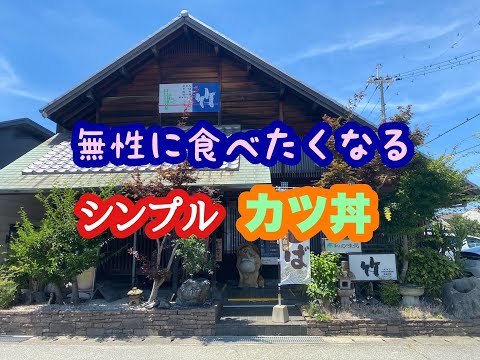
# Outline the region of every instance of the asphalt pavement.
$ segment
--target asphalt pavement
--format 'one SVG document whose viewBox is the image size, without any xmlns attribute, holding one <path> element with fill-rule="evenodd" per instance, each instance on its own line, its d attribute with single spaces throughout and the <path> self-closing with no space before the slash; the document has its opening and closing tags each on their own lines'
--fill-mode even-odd
<svg viewBox="0 0 480 360">
<path fill-rule="evenodd" d="M 473 360 L 480 359 L 480 337 L 420 337 L 400 338 L 366 337 L 272 337 L 218 338 L 214 337 L 198 338 L 179 338 L 155 337 L 118 339 L 112 338 L 84 338 L 78 337 L 40 338 L 0 336 L 0 360 L 6 359 L 10 360 L 31 359 L 39 360 L 64 359 L 72 360 L 121 359 L 141 360 L 154 359 L 187 359 L 191 360 L 238 359 L 252 360 L 263 359 L 286 359 L 290 360 L 305 359 L 319 360 L 326 359 L 382 360 L 411 359 L 460 360 L 464 359 Z"/>
</svg>

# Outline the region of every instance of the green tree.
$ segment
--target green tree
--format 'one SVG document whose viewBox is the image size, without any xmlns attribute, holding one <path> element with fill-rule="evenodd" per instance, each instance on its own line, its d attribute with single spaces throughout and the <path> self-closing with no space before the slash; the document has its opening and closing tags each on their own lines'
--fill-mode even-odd
<svg viewBox="0 0 480 360">
<path fill-rule="evenodd" d="M 178 239 L 179 246 L 176 251 L 177 255 L 181 256 L 182 260 L 182 265 L 184 272 L 184 278 L 189 277 L 191 278 L 195 275 L 203 271 L 208 272 L 212 272 L 214 265 L 212 261 L 210 252 L 207 248 L 206 243 L 195 236 L 184 239 Z"/>
<path fill-rule="evenodd" d="M 22 208 L 20 212 L 21 221 L 17 226 L 17 235 L 12 240 L 6 262 L 10 270 L 18 276 L 25 276 L 29 278 L 31 285 L 38 283 L 55 283 L 56 303 L 63 302 L 61 287 L 68 282 L 72 282 L 72 303 L 78 303 L 79 297 L 76 276 L 91 266 L 96 266 L 100 259 L 99 254 L 101 246 L 108 240 L 108 236 L 101 236 L 88 240 L 80 236 L 77 230 L 77 219 L 73 210 L 80 195 L 79 191 L 69 188 L 54 187 L 48 194 L 38 193 L 35 197 L 42 203 L 44 210 L 44 216 L 38 228 L 34 226 Z M 104 199 L 112 196 L 115 192 L 113 186 L 100 188 L 98 195 Z"/>
<path fill-rule="evenodd" d="M 198 170 L 189 165 L 188 161 L 178 164 L 172 169 L 158 169 L 154 177 L 144 181 L 139 173 L 131 174 L 131 179 L 123 184 L 123 193 L 133 201 L 137 201 L 148 196 L 164 197 L 171 191 L 175 189 L 180 189 L 184 190 L 188 193 L 199 192 L 205 193 L 211 197 L 213 201 L 218 201 L 215 197 L 216 191 L 208 187 L 200 187 L 192 188 L 198 178 Z M 131 252 L 137 260 L 142 261 L 142 267 L 148 275 L 149 278 L 153 280 L 152 290 L 148 301 L 145 307 L 153 307 L 157 299 L 159 289 L 165 281 L 171 274 L 170 270 L 178 247 L 182 244 L 182 239 L 177 239 L 177 241 L 172 241 L 173 247 L 169 261 L 165 267 L 161 267 L 161 256 L 163 252 L 167 247 L 167 240 L 176 238 L 176 234 L 167 234 L 161 239 L 156 239 L 156 251 L 150 256 L 140 255 L 131 250 Z M 187 261 L 184 256 L 184 261 Z"/>
<path fill-rule="evenodd" d="M 438 209 L 450 207 L 463 201 L 468 198 L 468 193 L 471 188 L 465 176 L 473 170 L 469 169 L 461 171 L 455 169 L 455 162 L 453 156 L 441 156 L 436 159 L 429 159 L 417 154 L 416 166 L 412 167 L 402 175 L 393 191 L 383 194 L 383 201 L 391 210 L 391 221 L 384 224 L 385 231 L 403 234 L 402 255 L 402 270 L 399 277 L 401 282 L 405 281 L 408 269 L 409 240 L 408 236 L 424 231 L 425 225 L 433 219 Z"/>
<path fill-rule="evenodd" d="M 311 283 L 307 285 L 307 295 L 312 299 L 319 302 L 322 307 L 327 307 L 330 303 L 334 301 L 337 296 L 337 290 L 338 276 L 342 273 L 339 265 L 340 255 L 332 252 L 322 252 L 319 256 L 311 252 L 311 269 L 312 279 Z"/>
<path fill-rule="evenodd" d="M 434 159 L 429 158 L 417 152 L 413 159 L 404 167 L 397 169 L 392 169 L 385 166 L 377 153 L 372 161 L 361 168 L 355 169 L 348 166 L 334 147 L 334 140 L 332 136 L 327 145 L 334 155 L 334 159 L 331 165 L 324 169 L 321 179 L 316 182 L 317 186 L 328 187 L 338 183 L 361 183 L 370 185 L 379 194 L 379 208 L 385 209 L 385 219 L 381 220 L 382 231 L 388 233 L 394 233 L 403 235 L 402 248 L 402 270 L 400 276 L 401 282 L 405 280 L 408 264 L 409 237 L 423 231 L 425 223 L 432 219 L 438 209 L 450 207 L 470 198 L 467 195 L 473 186 L 467 181 L 467 175 L 474 171 L 477 167 L 472 167 L 462 171 L 455 170 L 459 157 L 454 155 L 444 155 Z M 411 106 L 398 107 L 398 113 L 391 117 L 389 121 L 403 123 L 411 127 L 410 138 L 416 147 L 423 145 L 429 130 L 411 126 L 413 114 Z M 351 111 L 345 118 L 333 118 L 325 115 L 323 120 L 329 123 L 334 131 L 346 122 L 354 118 L 353 111 L 356 102 L 352 102 Z"/>
</svg>

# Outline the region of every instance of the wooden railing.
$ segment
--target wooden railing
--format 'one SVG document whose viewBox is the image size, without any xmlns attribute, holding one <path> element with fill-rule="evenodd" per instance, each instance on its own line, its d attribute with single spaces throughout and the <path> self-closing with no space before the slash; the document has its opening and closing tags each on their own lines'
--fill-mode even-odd
<svg viewBox="0 0 480 360">
<path fill-rule="evenodd" d="M 286 178 L 284 179 L 304 177 L 319 178 L 322 173 L 322 168 L 317 165 L 313 160 L 302 151 L 301 154 L 301 160 L 299 164 L 292 166 L 285 165 L 279 162 L 274 166 L 270 168 L 272 178 Z"/>
</svg>

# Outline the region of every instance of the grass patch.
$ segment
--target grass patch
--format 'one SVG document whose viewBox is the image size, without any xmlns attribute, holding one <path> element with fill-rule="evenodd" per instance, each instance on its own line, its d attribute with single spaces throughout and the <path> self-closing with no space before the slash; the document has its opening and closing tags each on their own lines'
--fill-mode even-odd
<svg viewBox="0 0 480 360">
<path fill-rule="evenodd" d="M 390 306 L 382 304 L 373 305 L 357 304 L 352 304 L 350 308 L 339 308 L 333 307 L 329 309 L 314 303 L 310 303 L 303 308 L 306 315 L 319 321 L 342 320 L 374 319 L 381 320 L 403 320 L 450 319 L 454 317 L 448 315 L 441 305 L 433 303 L 422 302 L 420 306 L 415 307 Z"/>
</svg>

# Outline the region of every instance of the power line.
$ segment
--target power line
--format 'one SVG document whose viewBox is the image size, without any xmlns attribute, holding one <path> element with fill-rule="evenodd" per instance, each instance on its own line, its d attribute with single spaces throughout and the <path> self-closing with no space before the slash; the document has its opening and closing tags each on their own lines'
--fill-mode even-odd
<svg viewBox="0 0 480 360">
<path fill-rule="evenodd" d="M 480 49 L 461 55 L 458 55 L 448 59 L 441 61 L 442 62 L 433 63 L 419 67 L 406 71 L 401 72 L 397 74 L 397 76 L 404 77 L 409 76 L 412 74 L 419 72 L 423 72 L 428 71 L 435 68 L 442 67 L 447 67 L 453 64 L 464 61 L 468 61 L 480 57 Z"/>
<path fill-rule="evenodd" d="M 472 28 L 468 31 L 462 34 L 462 36 L 458 39 L 444 51 L 440 54 L 433 59 L 435 60 L 442 57 L 444 55 L 450 50 L 456 47 L 465 37 L 471 33 L 479 26 L 480 26 L 480 20 L 475 20 L 476 22 Z M 473 18 L 478 19 L 479 17 L 479 15 L 478 15 Z M 460 33 L 457 33 L 457 37 L 460 36 Z"/>
<path fill-rule="evenodd" d="M 467 148 L 455 153 L 455 155 L 460 154 L 467 151 L 480 146 L 480 144 L 479 144 L 472 146 L 468 148 Z"/>
<path fill-rule="evenodd" d="M 367 103 L 365 105 L 360 113 L 360 115 L 361 115 L 370 102 L 373 96 L 378 88 L 378 86 L 376 86 L 373 92 L 369 98 Z M 367 84 L 367 88 L 368 86 L 370 84 Z"/>
<path fill-rule="evenodd" d="M 380 102 L 380 98 L 379 98 L 374 106 L 370 112 L 367 118 L 369 118 L 372 113 L 378 105 Z"/>
<path fill-rule="evenodd" d="M 480 113 L 477 113 L 477 114 L 473 116 L 470 118 L 468 118 L 464 121 L 451 128 L 444 132 L 438 135 L 434 138 L 423 144 L 418 147 L 420 147 L 424 146 L 434 141 L 450 132 L 474 119 L 479 116 L 480 116 Z"/>
<path fill-rule="evenodd" d="M 438 66 L 437 68 L 432 68 L 428 70 L 420 71 L 415 72 L 408 75 L 407 76 L 399 77 L 399 80 L 406 79 L 415 78 L 429 74 L 434 73 L 445 70 L 449 70 L 460 66 L 468 65 L 475 62 L 480 61 L 480 54 L 467 60 L 463 60 L 458 62 L 453 63 L 442 66 Z"/>
<path fill-rule="evenodd" d="M 465 37 L 465 36 L 470 35 L 479 25 L 480 27 L 480 20 L 475 20 L 476 22 L 469 31 L 466 32 L 462 34 L 462 36 L 451 45 L 442 53 L 435 58 L 437 59 L 441 57 L 447 53 L 450 49 L 452 49 L 460 43 Z M 478 19 L 478 15 L 474 17 L 476 18 L 474 19 Z M 459 33 L 458 32 L 457 37 L 461 34 Z"/>
</svg>

